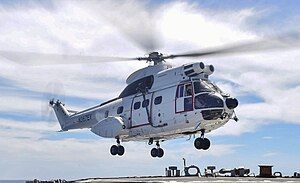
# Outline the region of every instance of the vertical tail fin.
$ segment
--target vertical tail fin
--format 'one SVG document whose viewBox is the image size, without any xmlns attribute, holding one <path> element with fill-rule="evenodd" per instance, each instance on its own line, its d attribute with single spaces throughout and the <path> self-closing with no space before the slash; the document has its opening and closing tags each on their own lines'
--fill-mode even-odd
<svg viewBox="0 0 300 183">
<path fill-rule="evenodd" d="M 63 105 L 58 99 L 55 103 L 54 100 L 51 100 L 49 103 L 53 108 L 60 125 L 62 130 L 65 131 L 69 130 L 66 128 L 68 123 L 68 118 L 69 120 L 70 115 L 66 108 L 64 107 L 64 103 Z"/>
</svg>

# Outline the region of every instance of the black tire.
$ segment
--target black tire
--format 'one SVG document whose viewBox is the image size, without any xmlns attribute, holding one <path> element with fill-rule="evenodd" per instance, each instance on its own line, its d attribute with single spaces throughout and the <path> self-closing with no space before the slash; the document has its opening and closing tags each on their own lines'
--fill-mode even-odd
<svg viewBox="0 0 300 183">
<path fill-rule="evenodd" d="M 123 146 L 119 145 L 118 148 L 117 154 L 120 156 L 122 156 L 125 152 L 125 148 Z"/>
<path fill-rule="evenodd" d="M 118 154 L 118 146 L 114 145 L 112 147 L 111 145 L 110 151 L 111 155 L 115 155 Z"/>
<path fill-rule="evenodd" d="M 195 148 L 199 150 L 202 149 L 203 149 L 202 145 L 203 147 L 203 141 L 205 141 L 201 138 L 196 138 L 194 142 L 194 144 Z"/>
<path fill-rule="evenodd" d="M 158 149 L 156 148 L 152 148 L 151 152 L 151 156 L 154 158 L 158 156 Z"/>
<path fill-rule="evenodd" d="M 157 151 L 157 156 L 158 158 L 162 158 L 164 154 L 164 150 L 162 148 L 158 148 Z"/>
<path fill-rule="evenodd" d="M 210 140 L 206 138 L 203 139 L 202 149 L 204 150 L 208 150 L 210 146 Z"/>
</svg>

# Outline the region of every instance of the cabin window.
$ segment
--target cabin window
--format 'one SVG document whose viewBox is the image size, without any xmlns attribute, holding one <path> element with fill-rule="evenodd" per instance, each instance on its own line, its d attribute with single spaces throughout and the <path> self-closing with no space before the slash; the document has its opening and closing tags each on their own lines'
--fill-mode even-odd
<svg viewBox="0 0 300 183">
<path fill-rule="evenodd" d="M 105 114 L 104 117 L 107 118 L 109 114 L 109 113 L 108 109 L 106 112 L 105 110 Z"/>
<path fill-rule="evenodd" d="M 147 99 L 142 102 L 142 106 L 143 108 L 148 107 L 149 103 L 149 99 Z"/>
<path fill-rule="evenodd" d="M 134 105 L 134 110 L 136 110 L 140 108 L 141 102 L 135 102 Z"/>
<path fill-rule="evenodd" d="M 178 91 L 177 96 L 178 98 L 183 97 L 184 91 L 184 86 L 182 85 L 180 85 Z"/>
<path fill-rule="evenodd" d="M 154 103 L 156 105 L 163 103 L 162 102 L 162 96 L 159 96 L 155 98 Z"/>
<path fill-rule="evenodd" d="M 123 111 L 123 106 L 119 106 L 121 107 L 118 107 L 117 112 L 117 114 L 121 114 Z"/>
</svg>

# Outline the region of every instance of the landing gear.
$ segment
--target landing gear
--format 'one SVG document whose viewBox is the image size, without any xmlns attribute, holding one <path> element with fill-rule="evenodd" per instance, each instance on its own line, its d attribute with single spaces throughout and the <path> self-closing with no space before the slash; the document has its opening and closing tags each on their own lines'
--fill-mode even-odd
<svg viewBox="0 0 300 183">
<path fill-rule="evenodd" d="M 160 147 L 159 141 L 157 141 L 156 144 L 157 147 L 156 148 L 152 148 L 151 152 L 150 153 L 153 158 L 158 157 L 158 158 L 162 158 L 164 154 L 164 150 L 161 148 Z"/>
<path fill-rule="evenodd" d="M 195 139 L 194 144 L 195 148 L 200 150 L 201 149 L 205 150 L 209 149 L 210 145 L 210 143 L 209 139 L 205 138 L 204 139 L 204 134 L 205 130 L 201 130 L 201 135 L 200 137 Z"/>
<path fill-rule="evenodd" d="M 112 145 L 110 149 L 110 151 L 111 155 L 115 155 L 113 156 L 117 155 L 121 156 L 125 153 L 125 149 L 121 144 L 120 146 L 120 141 L 118 137 L 117 139 L 117 145 Z"/>
<path fill-rule="evenodd" d="M 153 138 L 150 138 L 148 142 L 148 145 L 152 145 L 153 143 Z"/>
<path fill-rule="evenodd" d="M 210 143 L 209 139 L 205 138 L 200 138 L 202 137 L 195 139 L 194 144 L 195 148 L 200 150 L 201 149 L 205 150 L 209 149 L 210 145 Z"/>
</svg>

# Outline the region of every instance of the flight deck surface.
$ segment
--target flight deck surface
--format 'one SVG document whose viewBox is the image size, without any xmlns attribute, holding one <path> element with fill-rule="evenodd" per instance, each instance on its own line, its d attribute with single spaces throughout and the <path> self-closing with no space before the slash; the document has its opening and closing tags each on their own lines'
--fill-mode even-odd
<svg viewBox="0 0 300 183">
<path fill-rule="evenodd" d="M 294 183 L 298 182 L 300 183 L 300 179 L 298 178 L 267 178 L 245 177 L 195 177 L 135 177 L 131 178 L 99 178 L 85 179 L 73 181 L 76 183 L 118 183 L 129 182 L 133 182 L 140 183 L 138 182 L 153 183 L 179 183 L 183 182 L 200 183 L 214 183 L 212 182 L 218 183 L 243 182 L 264 183 L 268 182 L 269 183 L 274 183 L 287 182 Z"/>
</svg>

